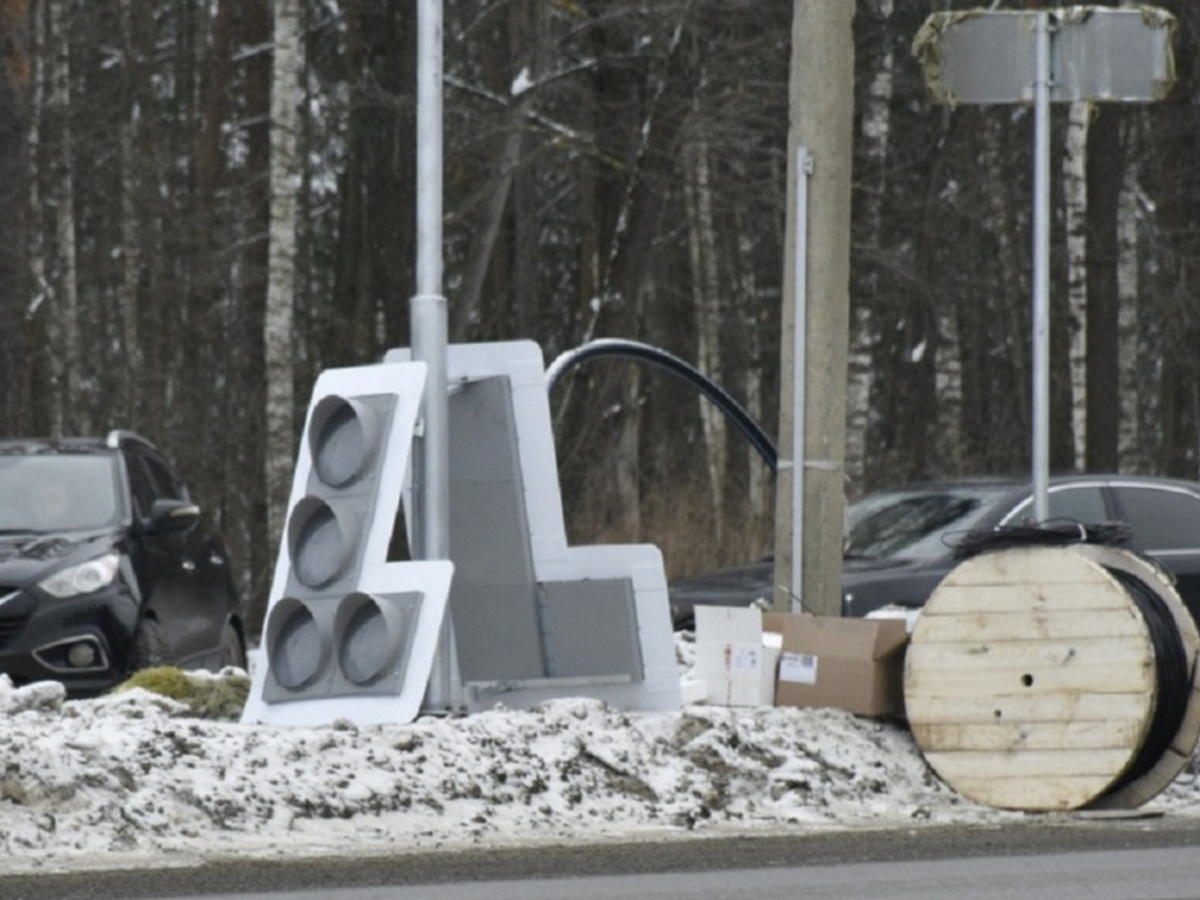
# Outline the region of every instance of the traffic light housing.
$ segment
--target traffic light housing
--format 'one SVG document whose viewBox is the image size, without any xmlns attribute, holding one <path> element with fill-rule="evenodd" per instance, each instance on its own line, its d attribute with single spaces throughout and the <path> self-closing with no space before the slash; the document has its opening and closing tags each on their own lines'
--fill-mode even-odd
<svg viewBox="0 0 1200 900">
<path fill-rule="evenodd" d="M 263 662 L 257 668 L 243 720 L 281 724 L 320 724 L 343 718 L 362 724 L 410 722 L 420 710 L 446 605 L 452 571 L 449 561 L 387 562 L 388 548 L 397 516 L 425 380 L 425 364 L 412 362 L 327 370 L 316 380 L 294 472 L 292 489 L 263 631 Z"/>
</svg>

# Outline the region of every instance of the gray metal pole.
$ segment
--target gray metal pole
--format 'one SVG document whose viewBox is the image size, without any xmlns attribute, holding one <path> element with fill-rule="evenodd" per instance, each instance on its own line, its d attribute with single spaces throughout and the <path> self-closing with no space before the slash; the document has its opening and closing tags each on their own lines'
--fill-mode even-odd
<svg viewBox="0 0 1200 900">
<path fill-rule="evenodd" d="M 1033 261 L 1033 323 L 1032 342 L 1033 378 L 1032 419 L 1032 471 L 1034 494 L 1034 517 L 1037 522 L 1048 520 L 1049 430 L 1049 174 L 1050 157 L 1049 134 L 1050 82 L 1050 15 L 1041 11 L 1036 18 L 1035 138 Z"/>
<path fill-rule="evenodd" d="M 427 363 L 427 378 L 423 401 L 423 430 L 415 443 L 413 456 L 414 522 L 413 549 L 417 559 L 449 559 L 449 522 L 447 344 L 448 336 L 446 299 L 442 294 L 442 222 L 443 154 L 442 73 L 443 20 L 441 0 L 421 0 L 418 12 L 417 133 L 417 292 L 410 302 L 412 359 Z M 448 708 L 454 701 L 456 670 L 452 629 L 448 619 L 443 629 L 425 701 L 431 710 Z"/>
<path fill-rule="evenodd" d="M 796 154 L 795 221 L 794 251 L 795 255 L 794 279 L 793 402 L 794 407 L 792 453 L 792 530 L 791 534 L 792 556 L 790 591 L 790 605 L 794 612 L 803 604 L 803 546 L 804 524 L 806 392 L 807 301 L 808 178 L 812 170 L 812 159 L 805 147 L 799 147 Z"/>
</svg>

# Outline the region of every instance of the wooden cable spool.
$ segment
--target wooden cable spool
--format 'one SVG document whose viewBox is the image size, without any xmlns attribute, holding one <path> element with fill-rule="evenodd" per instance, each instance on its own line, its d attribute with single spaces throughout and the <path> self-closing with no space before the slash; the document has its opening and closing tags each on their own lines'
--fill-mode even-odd
<svg viewBox="0 0 1200 900">
<path fill-rule="evenodd" d="M 948 785 L 972 800 L 998 808 L 1043 811 L 1091 808 L 1133 809 L 1162 792 L 1188 763 L 1200 735 L 1200 633 L 1164 573 L 1139 556 L 1113 547 L 1079 543 L 1064 547 L 1027 547 L 985 553 L 962 562 L 943 579 L 918 617 L 906 655 L 904 691 L 906 715 L 915 740 L 930 765 Z M 1133 595 L 1113 572 L 1130 574 L 1163 601 L 1178 629 L 1187 676 L 1185 685 L 1159 685 L 1154 636 Z M 1188 694 L 1181 723 L 1156 762 L 1134 779 L 1119 783 L 1146 748 L 1146 739 L 1164 690 L 1184 690 Z"/>
</svg>

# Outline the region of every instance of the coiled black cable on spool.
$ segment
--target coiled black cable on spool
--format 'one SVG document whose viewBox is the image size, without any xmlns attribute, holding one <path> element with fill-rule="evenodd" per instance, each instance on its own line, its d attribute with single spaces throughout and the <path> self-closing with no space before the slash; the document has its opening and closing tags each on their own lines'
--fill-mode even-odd
<svg viewBox="0 0 1200 900">
<path fill-rule="evenodd" d="M 1111 794 L 1134 782 L 1150 771 L 1166 753 L 1179 731 L 1186 713 L 1192 676 L 1181 634 L 1175 619 L 1163 598 L 1135 575 L 1109 567 L 1103 568 L 1124 587 L 1142 616 L 1148 629 L 1155 659 L 1157 686 L 1154 711 L 1144 740 L 1132 763 L 1106 793 Z"/>
<path fill-rule="evenodd" d="M 1111 795 L 1131 784 L 1148 773 L 1166 753 L 1179 732 L 1187 711 L 1190 687 L 1193 676 L 1181 633 L 1169 607 L 1160 594 L 1135 575 L 1109 566 L 1101 567 L 1124 588 L 1140 613 L 1147 628 L 1154 657 L 1157 689 L 1146 735 L 1132 762 L 1104 794 Z M 1131 528 L 1121 521 L 1086 525 L 1065 519 L 1037 525 L 1013 525 L 967 532 L 954 545 L 954 556 L 959 559 L 1024 546 L 1062 546 L 1085 543 L 1112 546 L 1126 545 L 1132 536 Z M 1151 568 L 1160 569 L 1155 561 L 1141 557 Z"/>
</svg>

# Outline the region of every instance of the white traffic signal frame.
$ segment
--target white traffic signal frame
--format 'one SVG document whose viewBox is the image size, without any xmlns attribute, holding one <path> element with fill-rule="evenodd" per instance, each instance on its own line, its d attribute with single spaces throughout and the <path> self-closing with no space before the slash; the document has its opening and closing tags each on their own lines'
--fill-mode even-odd
<svg viewBox="0 0 1200 900">
<path fill-rule="evenodd" d="M 263 632 L 262 654 L 243 716 L 245 722 L 314 725 L 345 719 L 361 724 L 408 722 L 419 713 L 440 634 L 453 568 L 449 561 L 387 562 L 388 548 L 400 505 L 425 381 L 425 364 L 411 361 L 323 371 L 315 385 L 296 462 L 286 524 L 275 569 Z"/>
<path fill-rule="evenodd" d="M 655 545 L 568 546 L 542 350 L 535 342 L 523 341 L 450 345 L 446 370 L 450 385 L 450 554 L 456 566 L 451 600 L 456 670 L 466 711 L 482 711 L 500 702 L 517 709 L 558 697 L 589 695 L 623 709 L 672 710 L 682 705 L 663 556 Z M 396 348 L 385 354 L 388 363 L 411 360 L 409 348 Z M 492 466 L 497 458 L 512 455 L 511 466 Z"/>
</svg>

